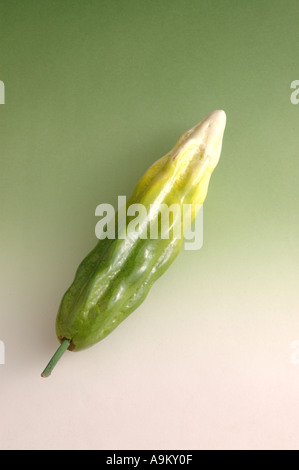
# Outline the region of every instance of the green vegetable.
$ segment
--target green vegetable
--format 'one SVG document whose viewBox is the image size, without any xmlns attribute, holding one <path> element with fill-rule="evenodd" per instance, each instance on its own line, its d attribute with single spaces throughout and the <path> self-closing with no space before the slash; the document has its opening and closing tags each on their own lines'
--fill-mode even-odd
<svg viewBox="0 0 299 470">
<path fill-rule="evenodd" d="M 139 221 L 139 233 L 131 229 L 132 215 L 127 217 L 125 226 L 118 226 L 118 217 L 115 218 L 116 239 L 102 238 L 79 266 L 72 284 L 66 292 L 61 302 L 56 321 L 56 334 L 61 345 L 41 376 L 47 377 L 65 350 L 78 351 L 93 345 L 107 336 L 131 313 L 143 302 L 154 282 L 163 274 L 179 253 L 182 244 L 184 224 L 183 205 L 189 204 L 191 208 L 191 223 L 204 201 L 207 193 L 210 177 L 219 160 L 226 121 L 225 111 L 214 111 L 199 123 L 182 135 L 173 149 L 150 167 L 138 183 L 127 205 L 127 210 L 134 204 L 141 204 L 147 209 L 147 217 L 142 217 Z M 177 236 L 174 229 L 168 231 L 166 235 L 163 231 L 161 215 L 165 206 L 169 208 L 176 203 L 181 210 L 173 213 L 172 223 L 181 222 L 181 237 Z M 150 238 L 150 228 L 155 222 L 159 228 L 157 238 Z"/>
</svg>

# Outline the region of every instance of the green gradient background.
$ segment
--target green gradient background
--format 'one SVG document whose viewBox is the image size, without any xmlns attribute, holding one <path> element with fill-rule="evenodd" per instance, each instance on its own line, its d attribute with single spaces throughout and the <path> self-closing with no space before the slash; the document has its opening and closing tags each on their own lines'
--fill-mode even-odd
<svg viewBox="0 0 299 470">
<path fill-rule="evenodd" d="M 6 103 L 0 107 L 1 303 L 0 338 L 6 345 L 6 366 L 0 366 L 3 448 L 221 448 L 296 447 L 297 424 L 292 407 L 285 409 L 283 404 L 295 402 L 295 389 L 298 385 L 298 368 L 289 365 L 289 344 L 299 337 L 297 278 L 299 273 L 298 158 L 299 107 L 290 103 L 290 83 L 299 78 L 298 49 L 299 2 L 270 0 L 165 1 L 32 1 L 0 0 L 0 79 L 6 84 Z M 94 210 L 102 202 L 116 204 L 118 195 L 130 195 L 136 182 L 153 161 L 165 154 L 175 143 L 179 135 L 215 109 L 225 109 L 228 118 L 221 159 L 213 175 L 204 208 L 204 246 L 199 252 L 183 251 L 140 308 L 104 342 L 80 355 L 67 354 L 46 386 L 38 376 L 57 345 L 54 328 L 55 316 L 61 297 L 71 281 L 78 264 L 96 242 Z M 56 403 L 61 394 L 69 404 L 59 406 L 72 424 L 72 409 L 76 409 L 84 436 L 77 430 L 69 435 L 65 429 L 46 433 L 35 422 L 35 403 L 45 403 L 48 392 Z M 94 416 L 94 408 L 104 422 L 97 440 L 89 438 L 95 427 L 79 416 Z M 66 392 L 69 382 L 78 388 L 72 402 Z M 107 414 L 98 408 L 102 389 L 105 393 Z M 52 408 L 47 404 L 44 426 L 50 426 Z M 28 413 L 23 411 L 22 396 L 31 396 Z M 127 400 L 136 390 L 143 399 Z M 246 391 L 257 401 L 246 401 Z M 172 390 L 179 390 L 177 398 L 171 399 Z M 95 406 L 84 409 L 85 399 Z M 154 401 L 146 394 L 155 389 Z M 196 386 L 206 396 L 200 400 Z M 142 434 L 140 424 L 149 423 Z M 273 400 L 268 400 L 264 390 L 268 390 Z M 13 406 L 12 390 L 17 390 Z"/>
</svg>

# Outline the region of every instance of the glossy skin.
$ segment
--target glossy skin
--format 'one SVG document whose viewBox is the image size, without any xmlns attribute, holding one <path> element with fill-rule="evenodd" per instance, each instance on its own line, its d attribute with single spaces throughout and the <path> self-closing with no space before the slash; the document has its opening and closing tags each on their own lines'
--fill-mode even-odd
<svg viewBox="0 0 299 470">
<path fill-rule="evenodd" d="M 168 239 L 142 238 L 131 232 L 126 238 L 104 239 L 99 241 L 95 247 L 80 264 L 73 282 L 62 299 L 56 321 L 56 332 L 60 343 L 64 338 L 71 341 L 70 350 L 78 351 L 91 346 L 101 340 L 114 330 L 119 324 L 143 302 L 155 281 L 163 274 L 179 253 L 184 235 L 177 239 L 171 231 Z M 126 207 L 136 203 L 144 204 L 150 217 L 142 220 L 140 227 L 143 233 L 148 233 L 150 220 L 157 219 L 160 206 L 166 203 L 168 207 L 174 204 L 192 204 L 192 221 L 204 201 L 207 193 L 210 177 L 219 160 L 226 121 L 225 111 L 214 111 L 198 124 L 181 136 L 174 148 L 150 167 L 138 183 Z M 118 227 L 116 218 L 116 234 L 121 235 L 123 229 Z M 128 216 L 126 229 L 132 219 Z"/>
</svg>

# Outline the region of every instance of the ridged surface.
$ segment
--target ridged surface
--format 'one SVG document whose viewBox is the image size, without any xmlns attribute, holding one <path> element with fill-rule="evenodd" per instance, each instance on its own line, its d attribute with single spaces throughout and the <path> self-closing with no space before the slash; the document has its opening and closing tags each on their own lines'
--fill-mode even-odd
<svg viewBox="0 0 299 470">
<path fill-rule="evenodd" d="M 183 232 L 180 238 L 175 238 L 171 230 L 168 239 L 161 239 L 160 229 L 158 239 L 142 238 L 132 232 L 126 238 L 104 239 L 99 241 L 96 246 L 80 265 L 77 271 L 73 282 L 63 297 L 56 320 L 56 332 L 60 341 L 64 338 L 71 340 L 73 350 L 77 351 L 97 343 L 111 332 L 131 313 L 143 302 L 155 281 L 163 274 L 179 253 L 183 239 Z M 219 159 L 226 119 L 224 111 L 215 111 L 198 124 L 181 136 L 173 150 L 152 165 L 138 183 L 131 198 L 127 204 L 127 208 L 136 203 L 143 204 L 147 210 L 148 217 L 142 220 L 140 225 L 142 233 L 149 235 L 149 223 L 160 221 L 159 211 L 164 203 L 169 207 L 173 204 L 192 204 L 192 221 L 206 198 L 210 177 Z M 115 233 L 121 236 L 123 229 L 117 226 L 117 215 Z M 127 229 L 133 217 L 127 217 Z"/>
</svg>

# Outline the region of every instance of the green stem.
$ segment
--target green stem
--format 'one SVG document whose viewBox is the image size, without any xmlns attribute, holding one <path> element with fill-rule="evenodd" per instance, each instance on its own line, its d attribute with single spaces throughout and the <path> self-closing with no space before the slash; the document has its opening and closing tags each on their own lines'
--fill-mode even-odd
<svg viewBox="0 0 299 470">
<path fill-rule="evenodd" d="M 64 339 L 59 347 L 44 370 L 41 375 L 43 377 L 48 377 L 50 376 L 53 369 L 66 350 L 67 350 L 70 345 L 71 341 L 66 339 Z"/>
</svg>

